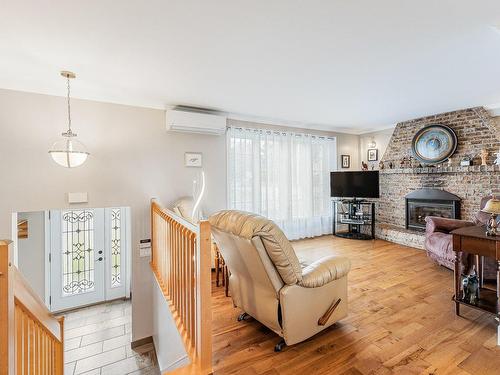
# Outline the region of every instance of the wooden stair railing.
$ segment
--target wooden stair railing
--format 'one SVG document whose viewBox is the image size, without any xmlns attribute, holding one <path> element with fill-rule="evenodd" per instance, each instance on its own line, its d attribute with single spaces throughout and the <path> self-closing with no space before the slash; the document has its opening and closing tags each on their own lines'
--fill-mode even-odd
<svg viewBox="0 0 500 375">
<path fill-rule="evenodd" d="M 10 241 L 0 241 L 0 375 L 23 375 L 27 374 L 54 375 L 63 375 L 64 367 L 63 353 L 64 349 L 64 318 L 55 318 L 28 284 L 22 275 L 12 263 L 12 250 L 10 246 Z"/>
<path fill-rule="evenodd" d="M 153 200 L 151 204 L 152 252 L 151 267 L 171 311 L 191 362 L 190 365 L 172 372 L 179 374 L 212 374 L 211 289 L 211 239 L 210 224 L 206 221 L 201 221 L 198 225 L 194 225 L 170 211 L 163 208 Z"/>
</svg>

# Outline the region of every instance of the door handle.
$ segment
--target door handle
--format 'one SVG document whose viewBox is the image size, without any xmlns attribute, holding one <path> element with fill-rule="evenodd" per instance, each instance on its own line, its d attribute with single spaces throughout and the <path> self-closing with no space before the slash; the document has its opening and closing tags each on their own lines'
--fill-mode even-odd
<svg viewBox="0 0 500 375">
<path fill-rule="evenodd" d="M 98 254 L 102 254 L 103 252 L 104 251 L 100 250 L 99 249 Z"/>
<path fill-rule="evenodd" d="M 98 261 L 102 261 L 103 259 L 103 257 L 99 257 L 98 260 Z"/>
</svg>

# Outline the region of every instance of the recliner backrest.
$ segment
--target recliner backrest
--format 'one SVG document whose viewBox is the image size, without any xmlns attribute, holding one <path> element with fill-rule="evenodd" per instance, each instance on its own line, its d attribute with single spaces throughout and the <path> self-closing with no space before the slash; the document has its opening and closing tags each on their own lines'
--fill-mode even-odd
<svg viewBox="0 0 500 375">
<path fill-rule="evenodd" d="M 226 232 L 238 237 L 251 241 L 255 237 L 259 237 L 263 244 L 269 258 L 285 284 L 291 285 L 299 283 L 302 279 L 302 271 L 301 266 L 293 248 L 281 229 L 272 221 L 262 216 L 241 211 L 231 210 L 226 210 L 217 213 L 209 218 L 209 222 L 216 231 Z M 230 270 L 231 266 L 228 262 Z M 214 235 L 217 239 L 215 232 Z"/>
</svg>

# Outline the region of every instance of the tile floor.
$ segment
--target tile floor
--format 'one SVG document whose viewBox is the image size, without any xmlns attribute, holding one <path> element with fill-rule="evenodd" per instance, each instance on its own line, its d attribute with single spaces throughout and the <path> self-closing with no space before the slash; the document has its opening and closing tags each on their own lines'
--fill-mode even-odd
<svg viewBox="0 0 500 375">
<path fill-rule="evenodd" d="M 129 374 L 140 375 L 159 375 L 153 344 L 148 344 L 131 350 L 131 305 L 130 300 L 125 301 L 121 300 L 84 308 L 65 313 L 65 375 L 124 375 Z"/>
</svg>

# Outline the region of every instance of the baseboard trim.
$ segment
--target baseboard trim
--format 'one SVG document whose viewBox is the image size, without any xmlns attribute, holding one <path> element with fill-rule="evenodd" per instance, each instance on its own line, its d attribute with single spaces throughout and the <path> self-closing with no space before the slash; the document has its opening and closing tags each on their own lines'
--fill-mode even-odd
<svg viewBox="0 0 500 375">
<path fill-rule="evenodd" d="M 153 343 L 153 339 L 152 336 L 148 336 L 150 337 L 147 337 L 131 342 L 131 347 L 132 349 L 137 347 L 151 343 Z"/>
</svg>

